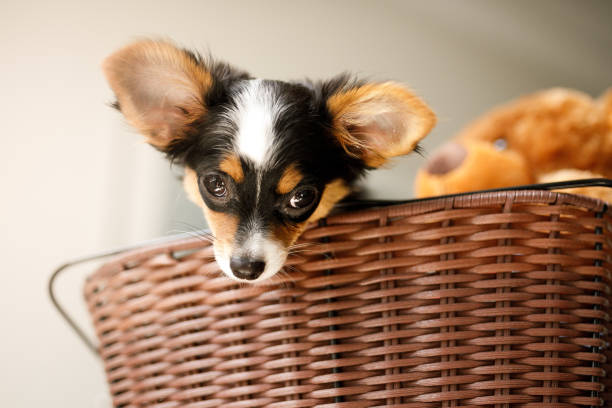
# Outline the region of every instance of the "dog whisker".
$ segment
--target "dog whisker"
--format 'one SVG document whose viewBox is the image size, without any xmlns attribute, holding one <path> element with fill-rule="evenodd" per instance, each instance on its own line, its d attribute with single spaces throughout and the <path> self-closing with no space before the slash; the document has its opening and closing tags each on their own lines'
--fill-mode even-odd
<svg viewBox="0 0 612 408">
<path fill-rule="evenodd" d="M 292 245 L 287 248 L 289 254 L 292 255 L 297 253 L 313 251 L 306 248 L 314 246 L 312 243 L 299 243 L 301 244 L 296 244 Z"/>
<path fill-rule="evenodd" d="M 169 231 L 170 234 L 176 233 L 185 234 L 202 241 L 205 242 L 214 244 L 216 239 L 210 231 L 201 229 L 194 226 L 188 223 L 180 222 L 180 226 L 188 228 L 190 229 L 179 228 L 175 228 Z"/>
<path fill-rule="evenodd" d="M 214 244 L 215 240 L 215 239 L 212 235 L 206 234 L 202 234 L 195 231 L 181 231 L 181 233 L 185 234 L 202 242 L 204 242 Z"/>
<path fill-rule="evenodd" d="M 284 289 L 288 289 L 292 287 L 293 284 L 295 284 L 295 280 L 291 278 L 291 276 L 285 272 L 281 270 L 275 275 L 274 279 L 274 283 Z"/>
</svg>

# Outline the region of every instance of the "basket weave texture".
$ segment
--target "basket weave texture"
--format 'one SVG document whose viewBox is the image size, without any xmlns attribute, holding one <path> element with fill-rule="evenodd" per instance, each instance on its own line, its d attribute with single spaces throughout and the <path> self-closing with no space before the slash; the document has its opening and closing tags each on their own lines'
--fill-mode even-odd
<svg viewBox="0 0 612 408">
<path fill-rule="evenodd" d="M 115 407 L 336 408 L 381 407 L 421 408 L 440 407 L 559 408 L 612 406 L 607 362 L 612 261 L 612 214 L 602 202 L 565 194 L 540 191 L 487 193 L 419 202 L 336 215 L 305 231 L 299 248 L 273 286 L 241 286 L 219 274 L 210 243 L 197 237 L 133 251 L 110 261 L 89 277 L 84 293 L 95 325 Z"/>
</svg>

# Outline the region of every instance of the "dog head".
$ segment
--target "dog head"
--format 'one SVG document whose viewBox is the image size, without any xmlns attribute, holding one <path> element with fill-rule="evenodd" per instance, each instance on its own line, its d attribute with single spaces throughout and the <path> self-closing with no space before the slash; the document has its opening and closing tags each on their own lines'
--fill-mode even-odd
<svg viewBox="0 0 612 408">
<path fill-rule="evenodd" d="M 253 282 L 268 279 L 281 269 L 292 246 L 307 224 L 327 215 L 334 205 L 349 193 L 351 183 L 367 170 L 379 167 L 392 157 L 409 153 L 434 125 L 435 117 L 425 103 L 402 86 L 394 82 L 372 83 L 355 80 L 345 75 L 323 82 L 286 82 L 253 78 L 248 73 L 209 58 L 204 58 L 164 41 L 143 40 L 124 47 L 106 59 L 102 68 L 117 98 L 116 105 L 131 124 L 143 134 L 149 143 L 185 167 L 184 186 L 191 199 L 202 208 L 213 234 L 216 260 L 225 274 L 234 279 Z"/>
</svg>

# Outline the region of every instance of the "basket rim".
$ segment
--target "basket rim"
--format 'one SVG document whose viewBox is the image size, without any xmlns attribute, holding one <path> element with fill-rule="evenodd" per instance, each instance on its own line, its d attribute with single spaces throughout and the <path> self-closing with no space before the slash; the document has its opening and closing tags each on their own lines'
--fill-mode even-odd
<svg viewBox="0 0 612 408">
<path fill-rule="evenodd" d="M 423 202 L 433 201 L 442 199 L 463 197 L 489 193 L 504 192 L 537 190 L 538 191 L 542 190 L 547 191 L 587 187 L 600 187 L 612 189 L 612 179 L 604 178 L 592 178 L 586 179 L 569 180 L 559 182 L 543 183 L 489 189 L 477 190 L 420 198 L 393 200 L 361 200 L 341 202 L 337 204 L 335 208 L 364 208 Z M 601 201 L 605 205 L 611 204 L 598 199 L 587 197 L 583 195 L 556 191 L 558 193 L 576 196 L 586 198 L 597 201 Z"/>
<path fill-rule="evenodd" d="M 341 212 L 334 213 L 323 219 L 323 223 L 333 223 L 341 219 L 346 221 L 359 220 L 365 222 L 382 217 L 412 216 L 445 209 L 469 208 L 480 205 L 501 205 L 510 199 L 515 203 L 522 203 L 571 205 L 584 208 L 592 211 L 612 214 L 612 207 L 603 201 L 585 196 L 565 193 L 541 190 L 506 190 L 508 191 L 479 192 L 426 199 L 409 200 L 396 203 L 389 202 L 385 205 L 351 211 L 345 207 Z M 115 256 L 94 273 L 112 273 L 127 263 L 138 262 L 158 252 L 173 252 L 186 251 L 212 244 L 204 242 L 201 238 L 192 234 L 167 235 L 164 239 L 143 244 L 129 249 Z"/>
</svg>

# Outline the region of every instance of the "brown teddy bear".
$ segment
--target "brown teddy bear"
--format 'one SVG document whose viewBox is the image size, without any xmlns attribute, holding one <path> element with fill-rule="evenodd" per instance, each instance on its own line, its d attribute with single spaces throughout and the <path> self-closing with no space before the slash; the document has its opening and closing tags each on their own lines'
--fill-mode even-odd
<svg viewBox="0 0 612 408">
<path fill-rule="evenodd" d="M 469 125 L 457 136 L 456 140 L 448 143 L 435 153 L 417 175 L 415 186 L 417 197 L 424 197 L 526 184 L 599 177 L 612 178 L 612 87 L 596 101 L 584 93 L 567 89 L 555 88 L 526 96 L 489 112 Z M 606 188 L 589 187 L 581 189 L 571 189 L 573 193 L 587 195 L 612 202 L 612 189 Z"/>
</svg>

